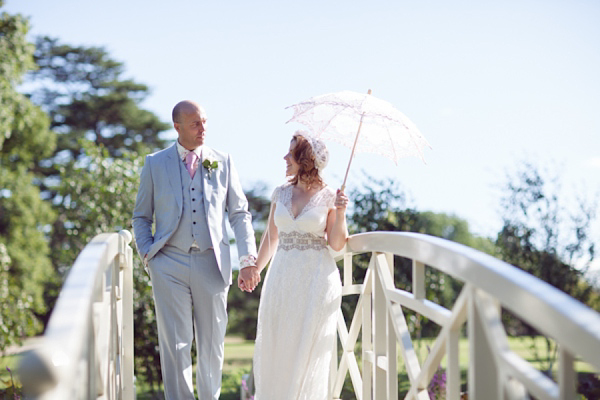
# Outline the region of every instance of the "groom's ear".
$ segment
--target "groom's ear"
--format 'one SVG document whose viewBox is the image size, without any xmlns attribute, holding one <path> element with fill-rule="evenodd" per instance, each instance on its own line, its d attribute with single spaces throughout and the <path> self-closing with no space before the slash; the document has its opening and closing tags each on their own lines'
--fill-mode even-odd
<svg viewBox="0 0 600 400">
<path fill-rule="evenodd" d="M 174 129 L 179 133 L 180 125 L 179 123 L 175 122 L 173 124 Z"/>
</svg>

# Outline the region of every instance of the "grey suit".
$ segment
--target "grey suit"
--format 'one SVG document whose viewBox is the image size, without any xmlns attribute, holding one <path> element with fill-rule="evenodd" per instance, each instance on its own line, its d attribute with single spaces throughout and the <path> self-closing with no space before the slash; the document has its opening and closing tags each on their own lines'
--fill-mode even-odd
<svg viewBox="0 0 600 400">
<path fill-rule="evenodd" d="M 218 398 L 220 391 L 224 336 L 227 322 L 226 297 L 232 278 L 229 243 L 226 230 L 226 214 L 234 231 L 239 255 L 256 254 L 256 246 L 247 202 L 231 159 L 228 155 L 203 146 L 202 158 L 218 162 L 218 167 L 209 173 L 201 164 L 191 180 L 174 145 L 147 157 L 141 173 L 140 184 L 133 216 L 133 227 L 139 254 L 147 259 L 155 299 L 163 380 L 167 399 L 193 399 L 191 364 L 191 343 L 195 332 L 198 355 L 197 383 L 200 399 Z M 192 241 L 199 246 L 190 248 Z M 155 221 L 155 234 L 151 232 Z"/>
</svg>

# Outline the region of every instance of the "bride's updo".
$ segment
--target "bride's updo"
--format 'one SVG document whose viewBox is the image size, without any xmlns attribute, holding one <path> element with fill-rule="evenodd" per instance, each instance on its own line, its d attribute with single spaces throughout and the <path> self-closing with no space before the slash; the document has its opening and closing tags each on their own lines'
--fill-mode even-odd
<svg viewBox="0 0 600 400">
<path fill-rule="evenodd" d="M 304 182 L 311 187 L 319 187 L 325 185 L 320 175 L 320 171 L 325 167 L 328 161 L 328 153 L 327 149 L 322 141 L 311 137 L 302 131 L 297 131 L 293 136 L 292 140 L 294 140 L 295 144 L 292 150 L 292 155 L 295 161 L 299 164 L 299 168 L 298 173 L 289 181 L 295 185 L 300 181 Z"/>
</svg>

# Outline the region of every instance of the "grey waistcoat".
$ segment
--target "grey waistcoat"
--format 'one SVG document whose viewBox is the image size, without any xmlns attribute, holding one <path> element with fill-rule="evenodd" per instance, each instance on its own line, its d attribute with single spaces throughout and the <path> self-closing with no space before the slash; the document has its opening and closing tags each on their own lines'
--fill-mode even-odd
<svg viewBox="0 0 600 400">
<path fill-rule="evenodd" d="M 202 252 L 212 247 L 204 205 L 202 166 L 200 162 L 199 163 L 193 179 L 191 179 L 184 163 L 180 162 L 179 167 L 183 189 L 183 209 L 181 219 L 177 228 L 167 243 L 176 247 L 185 252 L 189 251 L 194 239 Z"/>
</svg>

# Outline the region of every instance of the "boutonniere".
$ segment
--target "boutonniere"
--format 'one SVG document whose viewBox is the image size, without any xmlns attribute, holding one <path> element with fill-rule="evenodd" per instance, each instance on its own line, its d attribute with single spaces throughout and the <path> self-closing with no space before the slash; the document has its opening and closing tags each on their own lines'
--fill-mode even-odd
<svg viewBox="0 0 600 400">
<path fill-rule="evenodd" d="M 216 161 L 212 161 L 208 159 L 205 159 L 202 163 L 202 165 L 207 171 L 210 178 L 211 174 L 212 171 L 217 169 L 218 167 L 218 162 Z"/>
</svg>

